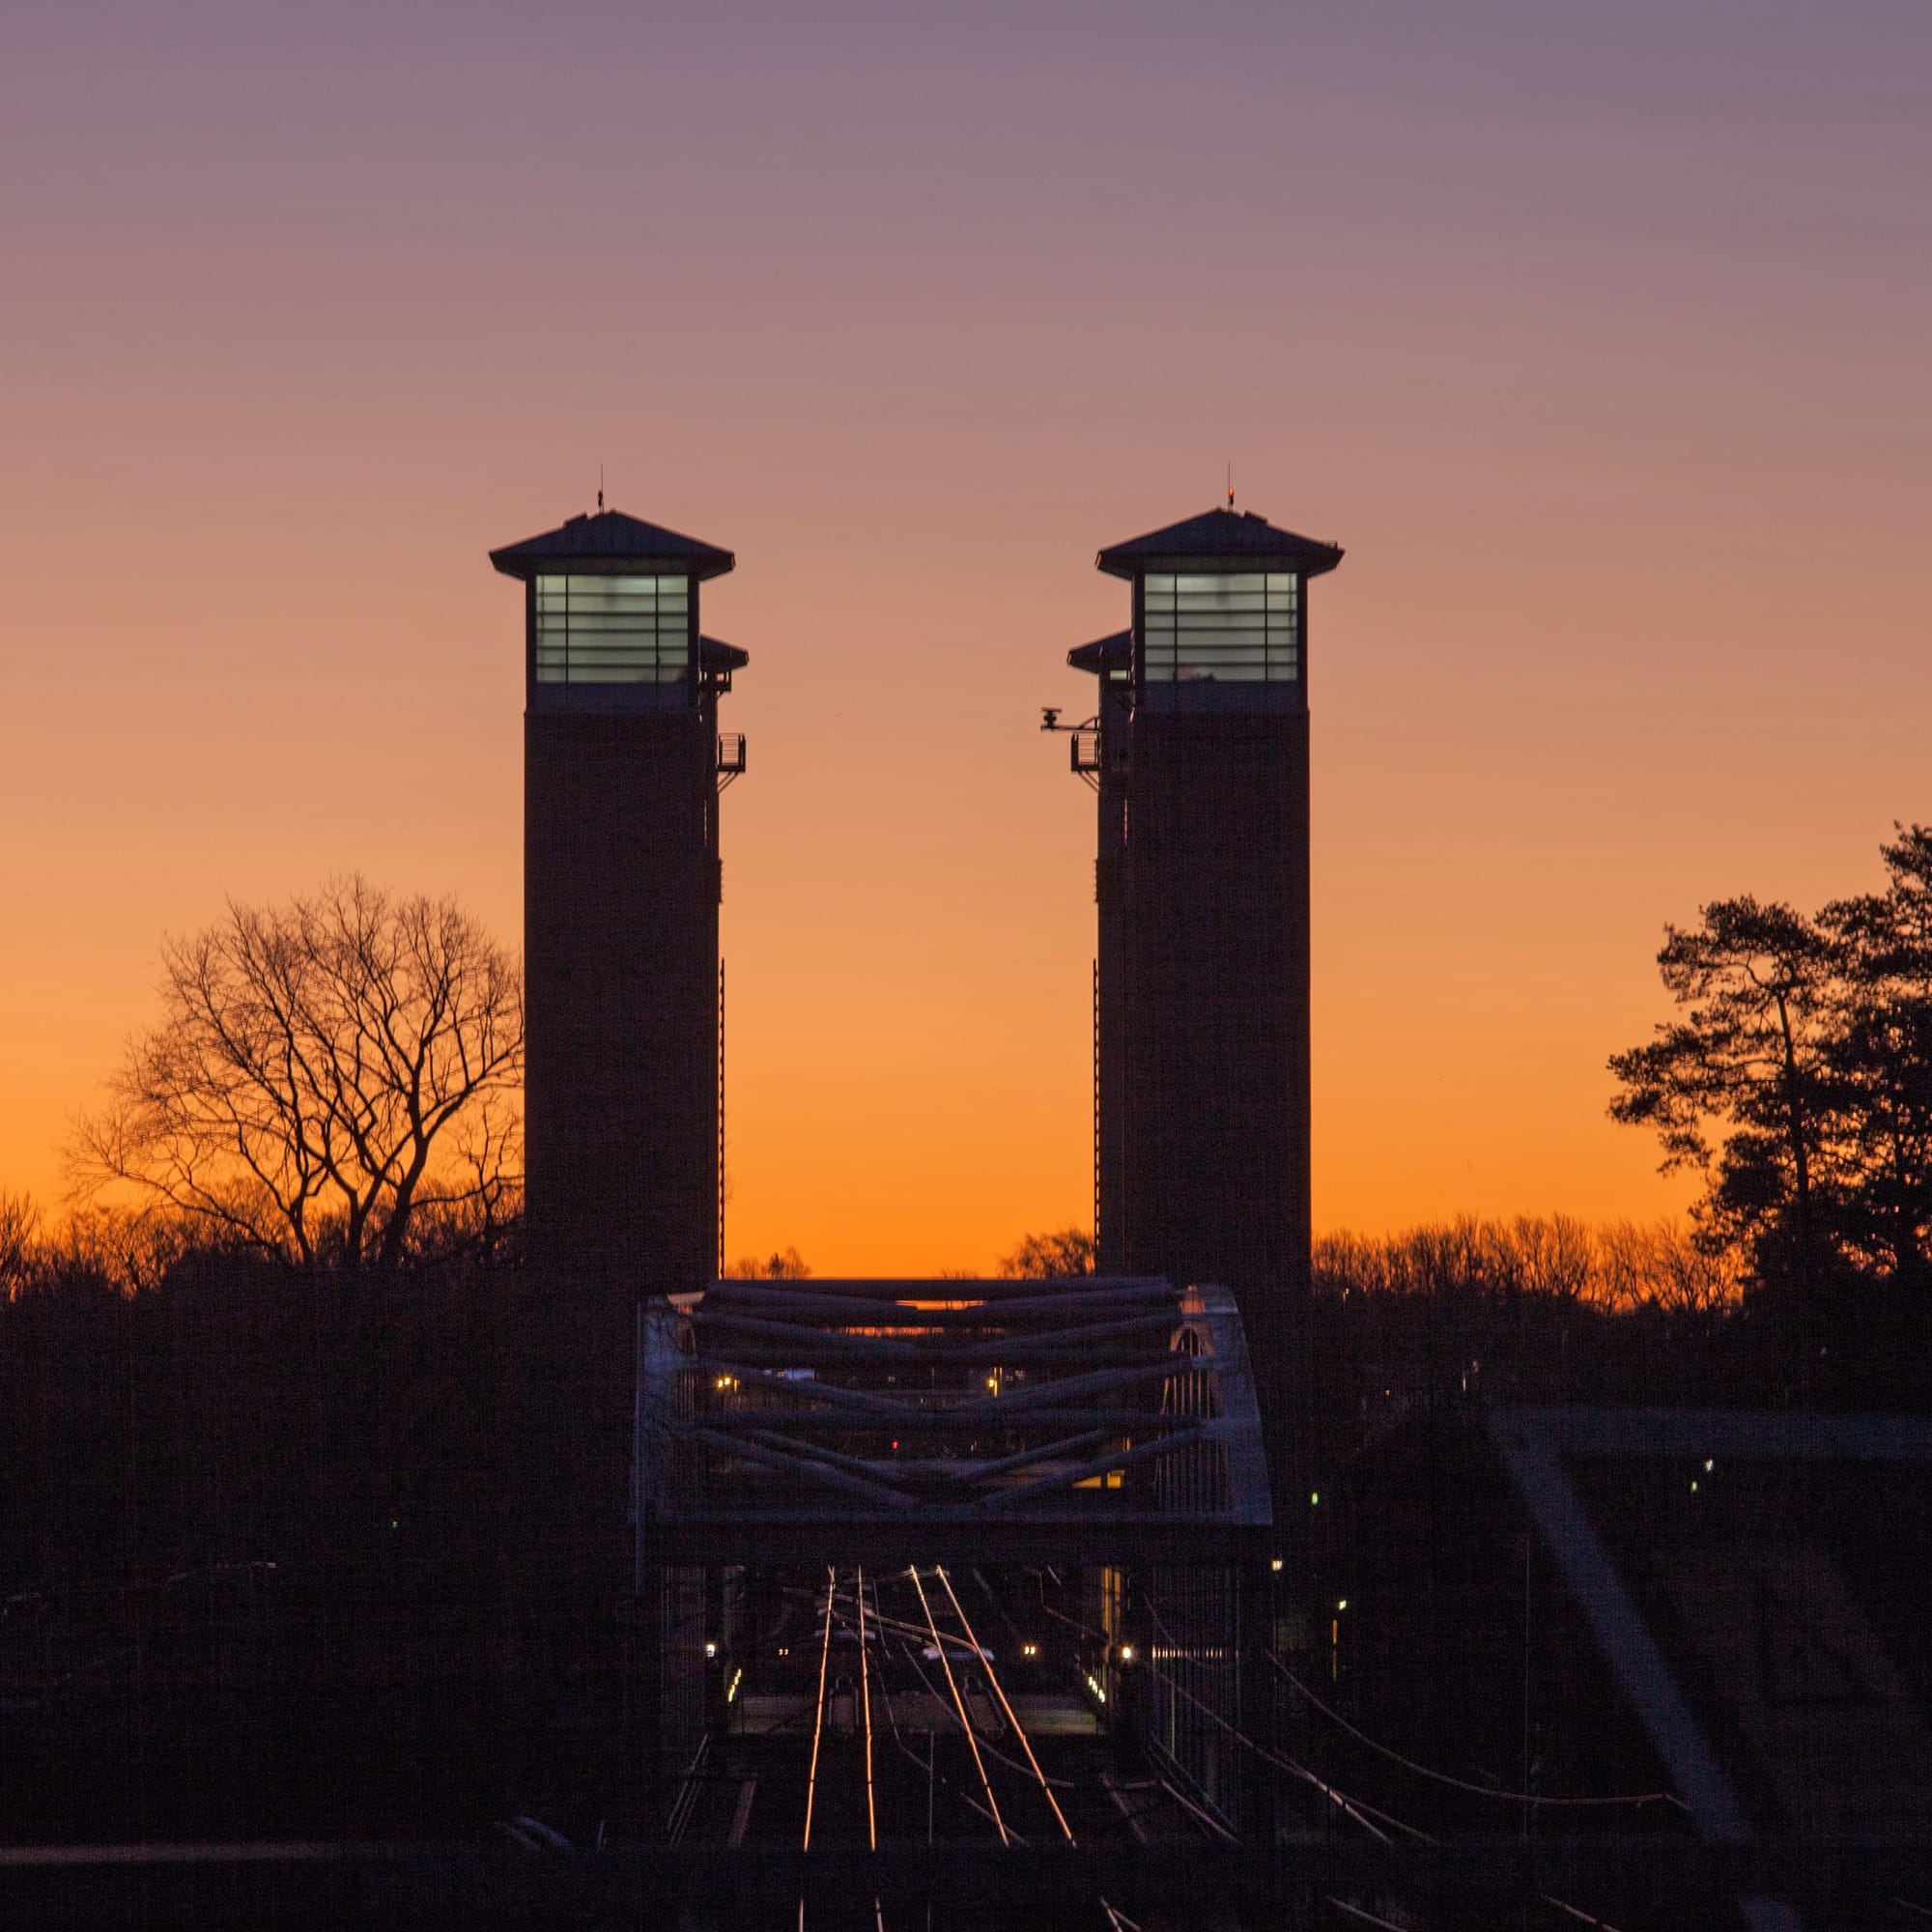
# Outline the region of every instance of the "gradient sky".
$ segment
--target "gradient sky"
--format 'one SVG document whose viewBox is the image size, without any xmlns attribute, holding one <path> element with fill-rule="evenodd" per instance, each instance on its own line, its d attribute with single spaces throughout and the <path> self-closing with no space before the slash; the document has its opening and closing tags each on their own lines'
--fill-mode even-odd
<svg viewBox="0 0 1932 1932">
<path fill-rule="evenodd" d="M 1652 961 L 1663 922 L 1740 890 L 1809 902 L 1872 884 L 1891 821 L 1931 815 L 1932 10 L 1888 5 L 948 6 L 8 5 L 0 24 L 0 1183 L 56 1193 L 55 1141 L 152 1004 L 157 935 L 346 870 L 464 898 L 512 940 L 520 927 L 521 602 L 483 555 L 589 506 L 603 462 L 614 505 L 736 550 L 738 574 L 705 590 L 705 626 L 753 654 L 726 713 L 752 756 L 724 810 L 732 1253 L 795 1242 L 821 1271 L 984 1265 L 1023 1230 L 1089 1214 L 1092 805 L 1035 709 L 1089 697 L 1064 651 L 1126 620 L 1126 587 L 1093 571 L 1097 548 L 1211 505 L 1231 459 L 1241 504 L 1349 551 L 1313 591 L 1316 1223 L 1379 1229 L 1461 1209 L 1652 1216 L 1682 1205 L 1644 1140 L 1606 1122 L 1605 1059 L 1664 1013 Z"/>
</svg>

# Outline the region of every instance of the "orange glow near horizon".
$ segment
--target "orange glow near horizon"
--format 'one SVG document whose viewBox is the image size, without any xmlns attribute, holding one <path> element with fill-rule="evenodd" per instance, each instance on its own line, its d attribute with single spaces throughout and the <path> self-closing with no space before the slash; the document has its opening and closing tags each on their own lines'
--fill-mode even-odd
<svg viewBox="0 0 1932 1932">
<path fill-rule="evenodd" d="M 508 939 L 521 923 L 521 602 L 484 554 L 589 507 L 605 464 L 611 504 L 735 550 L 738 571 L 703 589 L 704 627 L 752 652 L 723 723 L 749 735 L 750 770 L 724 799 L 730 1256 L 797 1247 L 819 1275 L 985 1268 L 1026 1231 L 1090 1220 L 1094 807 L 1037 709 L 1092 710 L 1066 649 L 1126 623 L 1126 587 L 1092 568 L 1096 549 L 1218 502 L 1231 453 L 1241 505 L 1349 552 L 1309 592 L 1313 752 L 1316 1225 L 1381 1230 L 1462 1211 L 1653 1218 L 1685 1205 L 1646 1140 L 1606 1121 L 1606 1060 L 1665 1013 L 1652 960 L 1665 922 L 1738 891 L 1811 904 L 1874 884 L 1891 822 L 1926 817 L 1932 302 L 1922 20 L 1696 22 L 1659 6 L 1604 21 L 1283 22 L 1268 9 L 1135 10 L 1100 43 L 1046 9 L 913 21 L 873 9 L 665 29 L 586 16 L 572 29 L 572 87 L 535 76 L 507 23 L 401 22 L 353 4 L 324 19 L 230 20 L 214 52 L 130 18 L 112 71 L 51 13 L 0 81 L 0 179 L 15 180 L 0 378 L 0 501 L 10 612 L 0 649 L 0 1185 L 56 1195 L 55 1142 L 152 1006 L 157 937 L 355 867 L 396 889 L 455 893 Z M 1287 117 L 1270 85 L 1291 56 L 1323 79 Z"/>
</svg>

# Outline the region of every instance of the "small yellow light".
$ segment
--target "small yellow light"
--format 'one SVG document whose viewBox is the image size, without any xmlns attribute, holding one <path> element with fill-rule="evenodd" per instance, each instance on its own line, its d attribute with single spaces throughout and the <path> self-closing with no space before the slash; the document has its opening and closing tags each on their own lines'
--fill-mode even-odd
<svg viewBox="0 0 1932 1932">
<path fill-rule="evenodd" d="M 999 1386 L 997 1377 L 987 1377 L 986 1383 L 987 1389 L 997 1394 Z"/>
<path fill-rule="evenodd" d="M 1271 1559 L 1270 1566 L 1271 1572 L 1279 1574 L 1283 1569 L 1285 1563 L 1279 1556 Z"/>
<path fill-rule="evenodd" d="M 1319 1492 L 1311 1492 L 1310 1500 L 1311 1506 L 1319 1506 L 1320 1500 L 1320 1496 Z"/>
<path fill-rule="evenodd" d="M 1130 1664 L 1134 1659 L 1134 1651 L 1132 1645 L 1122 1645 L 1121 1648 L 1120 1657 L 1122 1663 Z"/>
<path fill-rule="evenodd" d="M 1037 1657 L 1038 1649 L 1037 1643 L 1028 1642 L 1023 1645 L 1023 1656 L 1027 1658 Z"/>
<path fill-rule="evenodd" d="M 1347 1598 L 1338 1599 L 1337 1611 L 1346 1611 L 1349 1605 Z"/>
<path fill-rule="evenodd" d="M 714 1641 L 707 1641 L 704 1646 L 704 1653 L 707 1659 L 715 1659 L 718 1653 L 718 1644 Z"/>
</svg>

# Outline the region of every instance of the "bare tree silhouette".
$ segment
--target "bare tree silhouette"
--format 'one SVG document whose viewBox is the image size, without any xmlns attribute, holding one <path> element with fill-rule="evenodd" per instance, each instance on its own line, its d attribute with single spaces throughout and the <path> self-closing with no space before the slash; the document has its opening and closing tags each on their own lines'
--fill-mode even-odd
<svg viewBox="0 0 1932 1932">
<path fill-rule="evenodd" d="M 99 1110 L 77 1117 L 65 1157 L 76 1202 L 122 1195 L 187 1218 L 211 1239 L 300 1262 L 392 1263 L 401 1258 L 419 1219 L 459 1209 L 500 1220 L 520 1187 L 519 1090 L 525 1050 L 522 978 L 517 961 L 451 899 L 397 898 L 354 874 L 278 907 L 229 906 L 226 919 L 190 937 L 163 940 L 159 1022 L 131 1039 Z"/>
<path fill-rule="evenodd" d="M 812 1270 L 795 1246 L 788 1246 L 781 1251 L 776 1251 L 766 1258 L 745 1257 L 733 1261 L 723 1271 L 725 1278 L 749 1279 L 800 1280 L 810 1277 Z"/>
<path fill-rule="evenodd" d="M 29 1195 L 0 1188 L 0 1300 L 8 1299 L 27 1282 L 37 1260 L 43 1238 L 42 1215 L 37 1205 Z"/>
<path fill-rule="evenodd" d="M 1055 1231 L 1024 1235 L 1014 1248 L 1001 1258 L 997 1265 L 998 1275 L 1015 1278 L 1045 1278 L 1093 1274 L 1094 1267 L 1094 1242 L 1090 1231 L 1071 1225 Z"/>
</svg>

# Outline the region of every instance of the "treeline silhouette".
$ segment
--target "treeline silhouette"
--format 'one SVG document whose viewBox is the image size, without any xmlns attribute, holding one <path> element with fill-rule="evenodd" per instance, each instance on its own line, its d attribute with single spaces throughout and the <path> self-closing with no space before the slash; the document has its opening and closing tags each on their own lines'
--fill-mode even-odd
<svg viewBox="0 0 1932 1932">
<path fill-rule="evenodd" d="M 1377 1237 L 1341 1231 L 1316 1240 L 1312 1275 L 1318 1295 L 1429 1295 L 1508 1300 L 1524 1296 L 1575 1303 L 1606 1313 L 1723 1311 L 1740 1302 L 1747 1281 L 1735 1251 L 1699 1242 L 1690 1230 L 1669 1221 L 1592 1223 L 1560 1214 L 1497 1220 L 1466 1216 Z"/>
<path fill-rule="evenodd" d="M 0 1818 L 15 1839 L 299 1833 L 407 1837 L 457 1834 L 533 1800 L 521 1745 L 530 1728 L 508 1660 L 517 1307 L 526 1280 L 513 1224 L 376 1266 L 291 1263 L 209 1244 L 195 1224 L 90 1211 L 45 1222 L 16 1196 L 0 1201 Z M 1446 1223 L 1373 1237 L 1339 1233 L 1318 1243 L 1310 1326 L 1316 1469 L 1340 1471 L 1407 1419 L 1520 1401 L 1771 1406 L 1818 1400 L 1803 1355 L 1809 1336 L 1739 1263 L 1668 1227 L 1599 1226 L 1553 1217 Z M 1923 1406 L 1931 1356 L 1915 1302 L 1911 1321 L 1872 1322 L 1827 1395 L 1864 1406 Z M 1058 1236 L 1017 1245 L 1014 1256 L 1078 1260 Z"/>
<path fill-rule="evenodd" d="M 506 1487 L 513 1422 L 508 1291 L 519 1273 L 502 1250 L 380 1269 L 295 1265 L 203 1248 L 150 1217 L 143 1227 L 60 1226 L 10 1246 L 0 1313 L 0 1833 L 18 1840 L 255 1835 L 441 1836 L 497 1815 L 520 1784 L 516 1715 L 505 1702 Z"/>
</svg>

